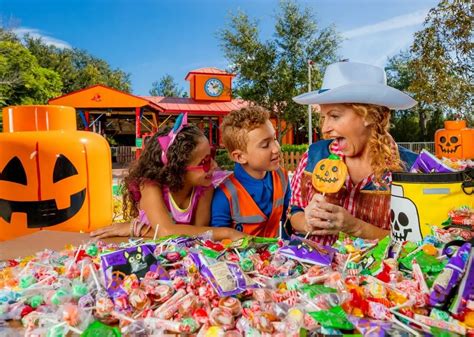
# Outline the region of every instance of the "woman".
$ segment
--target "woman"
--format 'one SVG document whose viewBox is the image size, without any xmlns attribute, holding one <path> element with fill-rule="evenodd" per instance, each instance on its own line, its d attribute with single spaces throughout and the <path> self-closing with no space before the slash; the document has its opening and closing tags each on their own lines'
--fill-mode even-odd
<svg viewBox="0 0 474 337">
<path fill-rule="evenodd" d="M 390 109 L 400 110 L 413 107 L 417 102 L 399 90 L 386 85 L 386 75 L 382 68 L 360 63 L 346 62 L 338 62 L 328 66 L 325 73 L 322 89 L 301 95 L 293 99 L 299 104 L 318 104 L 321 118 L 321 129 L 324 140 L 312 144 L 301 160 L 290 185 L 292 190 L 290 223 L 296 231 L 313 234 L 313 240 L 326 244 L 332 244 L 340 232 L 367 239 L 381 238 L 389 234 L 390 224 L 390 194 L 391 172 L 409 169 L 417 155 L 403 148 L 398 147 L 389 133 Z M 317 193 L 312 186 L 310 176 L 317 162 L 327 157 L 332 153 L 338 155 L 345 163 L 348 169 L 348 175 L 344 185 L 338 193 L 323 195 Z"/>
</svg>

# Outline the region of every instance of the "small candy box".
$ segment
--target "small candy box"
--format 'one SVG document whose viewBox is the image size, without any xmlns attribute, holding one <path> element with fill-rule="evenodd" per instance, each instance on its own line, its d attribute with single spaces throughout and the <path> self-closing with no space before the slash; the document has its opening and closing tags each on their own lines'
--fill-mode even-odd
<svg viewBox="0 0 474 337">
<path fill-rule="evenodd" d="M 279 253 L 284 256 L 288 258 L 296 260 L 302 262 L 323 266 L 327 266 L 331 265 L 336 250 L 332 247 L 320 245 L 317 243 L 309 241 L 297 236 L 292 235 L 291 240 L 288 245 L 283 246 L 279 249 Z"/>
<path fill-rule="evenodd" d="M 169 280 L 169 276 L 165 269 L 162 267 L 153 254 L 156 245 L 146 244 L 144 245 L 136 246 L 112 252 L 101 256 L 102 269 L 104 273 L 105 283 L 107 290 L 112 299 L 127 293 L 124 287 L 126 279 L 131 275 L 135 275 L 137 279 L 143 278 L 148 271 L 157 273 L 161 279 Z"/>
</svg>

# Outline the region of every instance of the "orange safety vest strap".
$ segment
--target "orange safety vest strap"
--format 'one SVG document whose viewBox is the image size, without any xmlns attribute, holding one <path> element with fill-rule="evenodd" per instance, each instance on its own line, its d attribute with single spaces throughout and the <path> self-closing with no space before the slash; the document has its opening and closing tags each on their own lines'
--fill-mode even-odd
<svg viewBox="0 0 474 337">
<path fill-rule="evenodd" d="M 236 178 L 232 174 L 221 186 L 222 190 L 229 201 L 234 228 L 238 224 L 242 225 L 242 231 L 248 234 L 270 237 L 275 237 L 278 233 L 278 228 L 283 212 L 284 199 L 288 186 L 288 180 L 284 171 L 280 169 L 276 171 L 272 172 L 273 188 L 273 203 L 272 212 L 268 218 L 264 214 L 249 194 Z M 266 226 L 270 224 L 273 226 Z"/>
<path fill-rule="evenodd" d="M 232 174 L 224 183 L 225 188 L 223 190 L 229 200 L 231 208 L 232 217 L 235 222 L 240 223 L 259 223 L 265 221 L 266 219 L 260 215 L 243 216 L 241 211 L 238 193 L 236 188 L 236 184 L 240 185 L 243 189 L 243 186 L 238 182 L 236 178 Z M 229 192 L 230 196 L 225 192 Z"/>
</svg>

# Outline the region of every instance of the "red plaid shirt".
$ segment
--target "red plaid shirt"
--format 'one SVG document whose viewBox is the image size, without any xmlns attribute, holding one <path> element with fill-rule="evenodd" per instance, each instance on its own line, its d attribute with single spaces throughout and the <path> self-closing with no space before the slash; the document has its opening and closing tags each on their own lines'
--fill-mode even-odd
<svg viewBox="0 0 474 337">
<path fill-rule="evenodd" d="M 369 218 L 380 217 L 380 221 L 372 224 L 385 229 L 390 229 L 389 210 L 389 197 L 385 196 L 372 200 L 370 205 L 364 205 L 366 209 L 362 210 L 358 206 L 358 202 L 361 197 L 361 191 L 373 181 L 374 176 L 373 173 L 354 185 L 348 175 L 345 184 L 345 191 L 343 193 L 339 192 L 334 196 L 339 200 L 339 204 L 355 216 L 362 212 Z M 306 152 L 301 159 L 290 183 L 292 194 L 290 201 L 290 206 L 295 206 L 304 210 L 316 192 L 311 183 L 311 179 L 302 179 L 308 162 L 308 152 Z M 311 239 L 322 244 L 331 245 L 337 240 L 337 235 L 321 235 L 319 236 L 312 236 Z M 337 141 L 334 141 L 330 144 L 329 151 L 339 156 L 344 160 L 343 152 L 339 151 Z M 387 183 L 391 183 L 391 174 L 387 173 L 383 178 Z M 374 214 L 377 210 L 381 210 L 381 214 Z M 302 193 L 304 188 L 306 193 Z M 298 212 L 296 209 L 292 213 Z"/>
</svg>

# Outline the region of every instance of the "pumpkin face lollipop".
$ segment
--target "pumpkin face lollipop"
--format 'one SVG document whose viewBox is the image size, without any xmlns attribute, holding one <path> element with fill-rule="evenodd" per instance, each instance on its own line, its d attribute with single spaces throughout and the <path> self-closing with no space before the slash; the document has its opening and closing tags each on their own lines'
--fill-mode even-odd
<svg viewBox="0 0 474 337">
<path fill-rule="evenodd" d="M 347 167 L 340 157 L 332 153 L 328 158 L 320 160 L 316 165 L 313 171 L 312 176 L 312 183 L 315 188 L 320 192 L 324 194 L 327 193 L 334 193 L 338 192 L 345 182 L 348 172 Z"/>
</svg>

